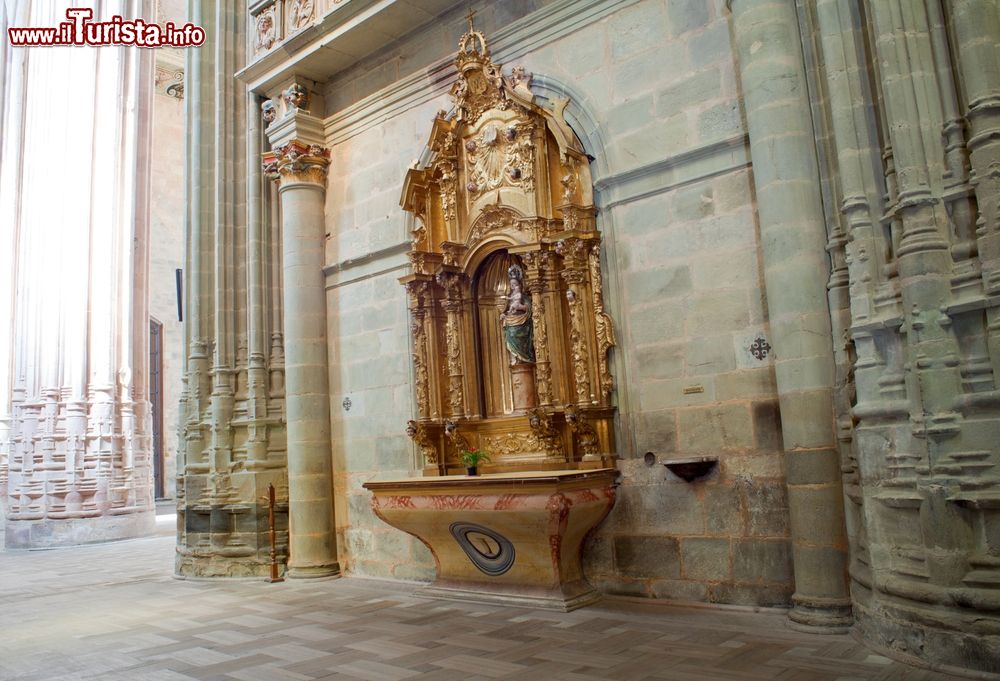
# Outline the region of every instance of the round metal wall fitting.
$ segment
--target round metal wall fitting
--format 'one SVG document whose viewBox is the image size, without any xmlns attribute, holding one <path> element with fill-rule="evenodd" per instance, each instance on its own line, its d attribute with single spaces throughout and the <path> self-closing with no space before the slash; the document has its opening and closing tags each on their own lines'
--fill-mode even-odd
<svg viewBox="0 0 1000 681">
<path fill-rule="evenodd" d="M 513 566 L 515 558 L 515 552 L 513 544 L 505 537 L 492 529 L 474 523 L 462 522 L 454 522 L 449 527 L 450 532 L 469 559 L 482 572 L 490 576 L 499 576 L 507 572 Z"/>
</svg>

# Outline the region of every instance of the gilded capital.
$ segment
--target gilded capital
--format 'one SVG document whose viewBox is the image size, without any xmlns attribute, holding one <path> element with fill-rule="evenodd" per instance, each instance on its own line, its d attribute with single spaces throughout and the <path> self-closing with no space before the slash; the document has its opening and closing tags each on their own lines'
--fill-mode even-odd
<svg viewBox="0 0 1000 681">
<path fill-rule="evenodd" d="M 295 182 L 305 182 L 324 185 L 330 160 L 330 150 L 315 144 L 310 145 L 298 140 L 293 140 L 262 155 L 264 173 L 272 180 L 276 180 L 283 184 Z"/>
</svg>

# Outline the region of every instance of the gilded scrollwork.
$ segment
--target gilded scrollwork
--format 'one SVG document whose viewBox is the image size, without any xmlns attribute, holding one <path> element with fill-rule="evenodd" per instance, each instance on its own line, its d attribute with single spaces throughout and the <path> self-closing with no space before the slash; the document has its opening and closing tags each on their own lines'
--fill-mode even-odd
<svg viewBox="0 0 1000 681">
<path fill-rule="evenodd" d="M 500 460 L 504 458 L 511 458 L 538 451 L 530 433 L 504 433 L 493 435 L 483 435 L 482 442 L 484 451 L 494 460 Z"/>
<path fill-rule="evenodd" d="M 450 158 L 443 158 L 436 165 L 439 178 L 439 191 L 443 217 L 447 224 L 454 224 L 457 216 L 457 166 L 454 160 Z"/>
<path fill-rule="evenodd" d="M 574 167 L 575 163 L 569 156 L 562 163 L 563 173 L 560 178 L 560 183 L 562 187 L 562 197 L 564 204 L 571 204 L 576 194 L 577 189 L 579 185 Z"/>
<path fill-rule="evenodd" d="M 578 447 L 584 458 L 592 459 L 600 456 L 599 438 L 594 428 L 574 404 L 566 404 L 565 409 L 565 416 L 567 424 L 574 436 Z"/>
<path fill-rule="evenodd" d="M 482 40 L 482 53 L 471 49 L 467 51 L 461 51 L 457 60 L 462 68 L 460 75 L 452 89 L 451 94 L 462 119 L 471 123 L 479 119 L 482 114 L 491 109 L 505 110 L 509 106 L 502 86 L 503 82 L 501 67 L 492 63 L 489 58 L 489 53 Z"/>
<path fill-rule="evenodd" d="M 581 404 L 590 403 L 590 384 L 588 370 L 588 353 L 582 319 L 581 302 L 575 289 L 576 285 L 571 283 L 571 287 L 566 292 L 570 317 L 570 337 L 572 370 L 577 401 Z"/>
<path fill-rule="evenodd" d="M 592 290 L 595 325 L 597 340 L 598 367 L 602 394 L 606 399 L 614 388 L 614 382 L 608 367 L 608 351 L 617 344 L 613 323 L 609 315 L 605 312 L 603 304 L 603 281 L 600 263 L 600 243 L 595 243 L 590 247 L 589 262 Z"/>
<path fill-rule="evenodd" d="M 413 350 L 412 357 L 415 369 L 416 395 L 418 413 L 423 417 L 429 416 L 429 376 L 427 350 L 427 338 L 425 325 L 426 311 L 424 300 L 428 286 L 426 282 L 414 281 L 407 285 L 408 292 L 410 297 L 411 319 L 411 336 L 413 340 Z"/>
<path fill-rule="evenodd" d="M 456 458 L 460 458 L 464 452 L 473 450 L 467 438 L 459 430 L 458 424 L 453 420 L 446 420 L 444 429 L 445 435 L 454 450 Z"/>
<path fill-rule="evenodd" d="M 423 220 L 419 216 L 414 218 L 414 225 L 411 231 L 411 242 L 414 249 L 420 248 L 426 246 L 427 231 Z"/>
<path fill-rule="evenodd" d="M 446 297 L 442 304 L 446 314 L 445 331 L 447 372 L 448 376 L 448 401 L 450 413 L 455 416 L 460 416 L 464 414 L 464 400 L 460 321 L 462 306 L 459 276 L 442 273 L 437 276 L 438 284 L 444 288 Z"/>
<path fill-rule="evenodd" d="M 437 450 L 431 440 L 430 436 L 424 423 L 414 420 L 409 420 L 407 423 L 406 433 L 414 442 L 417 446 L 426 465 L 434 465 L 438 463 Z"/>
<path fill-rule="evenodd" d="M 467 141 L 465 145 L 468 174 L 471 179 L 468 185 L 468 191 L 474 198 L 504 186 L 517 187 L 534 192 L 535 180 L 534 174 L 535 150 L 533 139 L 533 125 L 522 122 L 511 122 L 505 126 L 498 123 L 490 123 L 475 137 Z"/>
<path fill-rule="evenodd" d="M 559 432 L 555 425 L 552 414 L 539 407 L 528 411 L 529 425 L 533 436 L 540 448 L 548 457 L 557 458 L 563 455 L 563 447 Z"/>
</svg>

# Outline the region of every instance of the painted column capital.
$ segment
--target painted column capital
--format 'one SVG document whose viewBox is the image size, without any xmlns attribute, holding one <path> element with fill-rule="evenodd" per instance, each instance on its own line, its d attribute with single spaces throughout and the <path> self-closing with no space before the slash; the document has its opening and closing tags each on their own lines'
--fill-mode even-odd
<svg viewBox="0 0 1000 681">
<path fill-rule="evenodd" d="M 325 187 L 326 177 L 330 161 L 330 150 L 318 144 L 308 144 L 298 139 L 294 139 L 262 155 L 263 170 L 268 178 L 279 182 L 279 188 L 294 183 L 310 183 Z"/>
</svg>

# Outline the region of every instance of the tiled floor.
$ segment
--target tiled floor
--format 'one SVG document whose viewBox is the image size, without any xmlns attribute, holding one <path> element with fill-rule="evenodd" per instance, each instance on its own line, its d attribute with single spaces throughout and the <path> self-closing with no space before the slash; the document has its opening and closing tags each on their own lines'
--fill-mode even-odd
<svg viewBox="0 0 1000 681">
<path fill-rule="evenodd" d="M 680 608 L 615 600 L 566 614 L 524 609 L 427 600 L 412 595 L 410 586 L 354 579 L 318 581 L 204 583 L 171 579 L 173 540 L 169 535 L 149 539 L 61 550 L 0 553 L 0 679 L 7 681 L 180 681 L 194 679 L 216 681 L 403 680 L 465 681 L 494 679 L 588 681 L 609 679 L 691 681 L 921 681 L 957 678 L 907 667 L 871 652 L 849 636 L 813 636 L 788 630 L 781 615 Z"/>
</svg>

